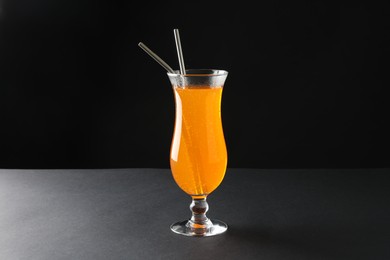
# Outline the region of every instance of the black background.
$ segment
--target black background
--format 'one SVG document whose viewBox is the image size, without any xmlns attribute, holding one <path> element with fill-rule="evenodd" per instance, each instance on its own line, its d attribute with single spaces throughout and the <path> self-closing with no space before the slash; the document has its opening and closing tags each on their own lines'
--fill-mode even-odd
<svg viewBox="0 0 390 260">
<path fill-rule="evenodd" d="M 224 129 L 229 153 L 229 167 L 288 168 L 346 168 L 389 167 L 389 129 L 387 125 L 389 108 L 387 89 L 389 85 L 388 72 L 389 54 L 389 8 L 383 4 L 358 3 L 344 4 L 325 1 L 264 1 L 253 4 L 242 2 L 154 2 L 71 0 L 0 0 L 0 168 L 90 168 L 113 167 L 169 167 L 169 153 L 174 121 L 174 101 L 168 78 L 163 69 L 137 46 L 141 40 L 174 68 L 178 68 L 173 29 L 179 28 L 187 68 L 216 68 L 229 70 L 223 96 L 222 109 Z"/>
</svg>

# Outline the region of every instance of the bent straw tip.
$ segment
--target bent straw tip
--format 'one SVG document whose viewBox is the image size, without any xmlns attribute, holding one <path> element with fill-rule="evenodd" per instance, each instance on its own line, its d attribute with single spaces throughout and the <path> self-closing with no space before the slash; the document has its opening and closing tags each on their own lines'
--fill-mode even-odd
<svg viewBox="0 0 390 260">
<path fill-rule="evenodd" d="M 144 44 L 141 42 L 139 42 L 138 46 L 142 49 L 150 56 L 156 61 L 170 73 L 174 73 L 173 69 L 164 61 L 156 54 L 151 50 Z"/>
</svg>

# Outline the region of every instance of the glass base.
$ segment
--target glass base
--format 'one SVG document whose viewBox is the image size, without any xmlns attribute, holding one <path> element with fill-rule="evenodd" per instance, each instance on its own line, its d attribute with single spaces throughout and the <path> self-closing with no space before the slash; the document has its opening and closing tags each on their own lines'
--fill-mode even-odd
<svg viewBox="0 0 390 260">
<path fill-rule="evenodd" d="M 179 222 L 172 224 L 170 228 L 174 232 L 181 235 L 198 237 L 202 237 L 213 236 L 218 235 L 224 233 L 227 229 L 228 228 L 227 224 L 222 221 L 214 219 L 209 219 L 208 222 L 207 227 L 203 227 L 196 228 L 190 220 Z"/>
</svg>

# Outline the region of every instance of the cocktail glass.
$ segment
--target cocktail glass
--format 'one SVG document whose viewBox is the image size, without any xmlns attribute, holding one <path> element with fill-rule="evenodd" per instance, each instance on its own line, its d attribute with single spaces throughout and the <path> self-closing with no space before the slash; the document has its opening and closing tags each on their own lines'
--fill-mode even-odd
<svg viewBox="0 0 390 260">
<path fill-rule="evenodd" d="M 227 224 L 217 219 L 210 219 L 205 215 L 208 210 L 207 196 L 219 186 L 224 178 L 227 165 L 227 152 L 222 125 L 221 114 L 221 104 L 222 92 L 228 72 L 224 70 L 206 69 L 193 69 L 185 71 L 184 76 L 178 71 L 167 73 L 173 88 L 175 100 L 175 123 L 170 155 L 170 166 L 175 181 L 180 188 L 192 198 L 191 208 L 192 214 L 190 219 L 172 224 L 170 229 L 176 233 L 188 236 L 198 236 L 203 237 L 221 234 L 227 230 Z"/>
</svg>

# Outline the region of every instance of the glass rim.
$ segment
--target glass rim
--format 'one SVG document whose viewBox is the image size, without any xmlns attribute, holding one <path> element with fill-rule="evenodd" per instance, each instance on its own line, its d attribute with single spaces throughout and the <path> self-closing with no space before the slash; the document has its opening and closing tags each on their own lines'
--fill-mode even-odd
<svg viewBox="0 0 390 260">
<path fill-rule="evenodd" d="M 180 74 L 180 70 L 174 70 L 174 73 L 167 72 L 168 76 L 177 77 L 177 76 L 188 77 L 194 77 L 221 76 L 226 76 L 228 73 L 228 71 L 219 69 L 186 69 L 186 74 L 184 75 Z"/>
</svg>

